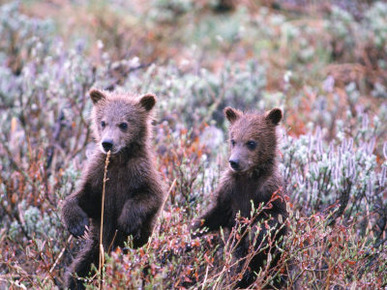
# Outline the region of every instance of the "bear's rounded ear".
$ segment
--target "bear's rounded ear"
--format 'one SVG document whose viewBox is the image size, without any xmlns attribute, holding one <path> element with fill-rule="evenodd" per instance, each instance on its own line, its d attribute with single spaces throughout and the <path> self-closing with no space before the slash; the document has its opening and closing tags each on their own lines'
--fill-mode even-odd
<svg viewBox="0 0 387 290">
<path fill-rule="evenodd" d="M 229 122 L 232 124 L 233 123 L 238 119 L 239 119 L 242 113 L 239 111 L 235 109 L 230 107 L 226 107 L 224 110 L 224 114 Z"/>
<path fill-rule="evenodd" d="M 89 94 L 91 98 L 94 105 L 98 103 L 101 100 L 106 98 L 106 96 L 99 90 L 95 89 L 91 89 L 89 92 Z"/>
<path fill-rule="evenodd" d="M 270 122 L 270 123 L 274 125 L 278 125 L 282 118 L 282 110 L 278 108 L 275 108 L 273 109 L 267 113 L 265 119 Z"/>
<path fill-rule="evenodd" d="M 150 111 L 154 106 L 156 102 L 156 96 L 153 94 L 146 94 L 141 97 L 140 102 L 139 102 L 142 107 L 145 108 L 146 111 Z"/>
</svg>

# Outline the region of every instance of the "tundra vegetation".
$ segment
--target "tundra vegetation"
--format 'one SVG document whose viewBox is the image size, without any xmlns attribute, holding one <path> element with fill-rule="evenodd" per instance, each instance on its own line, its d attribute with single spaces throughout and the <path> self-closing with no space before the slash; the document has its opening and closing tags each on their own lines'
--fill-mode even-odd
<svg viewBox="0 0 387 290">
<path fill-rule="evenodd" d="M 71 239 L 60 220 L 60 208 L 65 197 L 74 192 L 82 170 L 93 147 L 89 118 L 92 105 L 87 93 L 91 87 L 156 94 L 158 98 L 153 144 L 157 152 L 157 166 L 169 190 L 169 196 L 149 243 L 139 249 L 119 248 L 106 257 L 102 270 L 105 287 L 190 288 L 232 286 L 241 274 L 232 270 L 236 245 L 262 208 L 255 208 L 250 219 L 237 219 L 237 225 L 230 233 L 222 232 L 192 239 L 188 226 L 208 206 L 221 174 L 228 162 L 227 123 L 221 111 L 227 106 L 258 111 L 280 106 L 284 113 L 280 133 L 280 169 L 284 177 L 288 213 L 288 233 L 284 242 L 280 264 L 287 268 L 287 286 L 306 288 L 382 288 L 387 286 L 387 129 L 387 4 L 382 1 L 359 1 L 337 0 L 321 3 L 297 0 L 269 1 L 149 0 L 145 1 L 3 1 L 0 9 L 0 288 L 43 288 L 62 287 L 65 268 L 82 245 L 82 240 Z M 279 273 L 266 266 L 257 276 L 256 283 L 261 286 L 272 284 Z M 102 280 L 96 277 L 90 285 L 98 287 Z"/>
</svg>

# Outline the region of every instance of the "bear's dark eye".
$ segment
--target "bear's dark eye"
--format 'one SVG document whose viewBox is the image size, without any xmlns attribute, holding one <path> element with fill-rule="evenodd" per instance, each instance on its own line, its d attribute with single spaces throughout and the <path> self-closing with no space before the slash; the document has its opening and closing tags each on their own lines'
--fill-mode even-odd
<svg viewBox="0 0 387 290">
<path fill-rule="evenodd" d="M 254 150 L 256 148 L 257 144 L 255 141 L 250 140 L 250 141 L 247 142 L 246 145 L 249 150 Z"/>
<path fill-rule="evenodd" d="M 104 128 L 105 128 L 106 124 L 105 121 L 101 121 L 101 127 Z"/>
<path fill-rule="evenodd" d="M 124 122 L 119 124 L 119 128 L 122 130 L 126 130 L 128 128 L 128 124 Z"/>
<path fill-rule="evenodd" d="M 235 140 L 231 139 L 233 140 L 230 141 L 232 146 L 235 146 L 236 143 Z"/>
</svg>

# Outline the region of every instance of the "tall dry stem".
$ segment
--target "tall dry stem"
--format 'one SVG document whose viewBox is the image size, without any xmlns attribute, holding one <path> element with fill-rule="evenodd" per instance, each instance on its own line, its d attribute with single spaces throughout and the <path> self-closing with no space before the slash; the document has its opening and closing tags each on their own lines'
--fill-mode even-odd
<svg viewBox="0 0 387 290">
<path fill-rule="evenodd" d="M 176 184 L 177 179 L 175 178 L 170 187 L 167 194 L 164 199 L 164 201 L 161 208 L 161 213 L 158 219 L 160 221 L 162 218 L 163 213 L 164 209 L 164 207 L 166 203 L 171 192 L 172 191 Z M 146 251 L 147 254 L 149 251 L 150 246 L 155 233 L 156 228 L 154 228 L 150 237 L 148 243 Z"/>
<path fill-rule="evenodd" d="M 107 176 L 107 170 L 111 153 L 111 151 L 108 151 L 105 162 L 104 175 L 103 182 L 102 197 L 101 214 L 100 233 L 99 242 L 100 240 L 99 246 L 100 250 L 99 257 L 99 267 L 100 279 L 99 288 L 102 289 L 103 287 L 103 273 L 104 257 L 103 236 L 104 216 L 105 193 L 106 183 L 108 181 Z"/>
</svg>

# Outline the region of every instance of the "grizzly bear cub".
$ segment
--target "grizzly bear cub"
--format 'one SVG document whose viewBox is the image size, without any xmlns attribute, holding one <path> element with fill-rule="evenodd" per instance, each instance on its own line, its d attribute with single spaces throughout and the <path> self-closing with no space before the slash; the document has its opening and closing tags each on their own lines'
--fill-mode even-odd
<svg viewBox="0 0 387 290">
<path fill-rule="evenodd" d="M 106 252 L 124 244 L 130 235 L 133 237 L 133 247 L 139 247 L 145 244 L 152 233 L 156 219 L 165 198 L 164 189 L 154 163 L 150 145 L 152 115 L 151 111 L 156 102 L 155 95 L 149 94 L 139 97 L 131 95 L 105 92 L 93 89 L 89 92 L 93 103 L 93 107 L 91 119 L 93 132 L 97 145 L 83 173 L 81 184 L 77 191 L 66 198 L 62 210 L 63 223 L 74 237 L 86 237 L 86 244 L 67 271 L 66 276 L 66 287 L 73 289 L 83 289 L 84 280 L 76 277 L 85 277 L 89 275 L 92 263 L 98 268 L 99 256 L 99 243 L 101 216 L 101 205 L 106 154 L 110 151 L 111 155 L 107 171 L 105 190 L 103 237 L 103 247 Z"/>
<path fill-rule="evenodd" d="M 269 246 L 267 227 L 263 226 L 265 221 L 269 225 L 271 237 L 276 241 L 282 240 L 282 236 L 286 234 L 285 218 L 287 217 L 286 204 L 280 192 L 283 185 L 282 179 L 278 171 L 276 162 L 277 146 L 276 127 L 282 119 L 282 111 L 276 108 L 264 115 L 249 113 L 245 114 L 228 106 L 224 111 L 226 117 L 230 123 L 229 134 L 231 151 L 229 158 L 229 168 L 224 174 L 215 193 L 216 199 L 213 207 L 194 223 L 193 230 L 206 228 L 210 231 L 214 231 L 220 228 L 231 230 L 236 224 L 237 213 L 239 212 L 241 217 L 251 218 L 252 204 L 256 210 L 262 202 L 264 207 L 255 219 L 253 225 L 262 222 L 260 228 L 252 227 L 257 232 L 245 234 L 235 252 L 236 259 L 240 260 L 237 272 L 241 270 L 245 259 L 254 249 L 256 253 L 248 265 L 248 269 L 236 286 L 246 288 L 255 281 L 256 275 L 267 259 L 268 253 L 265 247 Z M 270 251 L 273 257 L 270 267 L 274 267 L 279 258 L 272 242 L 273 247 Z M 257 238 L 254 248 L 251 248 L 252 234 Z"/>
</svg>

